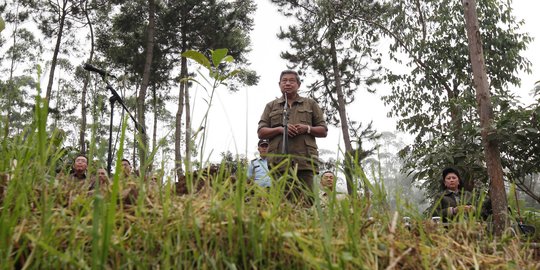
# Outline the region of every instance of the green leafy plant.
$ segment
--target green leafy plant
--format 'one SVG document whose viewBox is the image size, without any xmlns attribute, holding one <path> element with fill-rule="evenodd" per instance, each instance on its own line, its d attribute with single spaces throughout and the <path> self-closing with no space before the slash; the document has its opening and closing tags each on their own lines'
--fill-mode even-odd
<svg viewBox="0 0 540 270">
<path fill-rule="evenodd" d="M 225 85 L 227 80 L 235 76 L 240 73 L 240 69 L 236 69 L 229 71 L 225 68 L 227 64 L 233 63 L 234 59 L 231 55 L 228 55 L 228 49 L 218 49 L 214 50 L 209 50 L 210 56 L 209 58 L 202 53 L 197 51 L 191 50 L 185 52 L 181 55 L 195 61 L 201 65 L 208 73 L 207 77 L 199 70 L 197 70 L 203 81 L 198 80 L 192 76 L 185 79 L 186 80 L 194 82 L 201 86 L 208 94 L 209 98 L 207 101 L 207 108 L 198 130 L 193 136 L 195 138 L 202 132 L 200 144 L 200 162 L 202 162 L 205 147 L 206 135 L 206 130 L 209 112 L 211 107 L 216 89 L 221 85 Z M 206 87 L 210 86 L 210 90 Z"/>
</svg>

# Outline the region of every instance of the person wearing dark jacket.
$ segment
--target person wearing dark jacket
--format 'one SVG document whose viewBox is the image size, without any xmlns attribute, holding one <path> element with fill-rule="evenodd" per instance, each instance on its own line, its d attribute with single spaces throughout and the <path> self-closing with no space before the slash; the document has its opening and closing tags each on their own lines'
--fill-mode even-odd
<svg viewBox="0 0 540 270">
<path fill-rule="evenodd" d="M 436 209 L 434 213 L 435 216 L 440 216 L 444 223 L 452 219 L 453 219 L 461 213 L 465 214 L 469 213 L 473 213 L 477 210 L 474 205 L 477 203 L 472 193 L 461 188 L 460 182 L 462 181 L 461 177 L 457 169 L 450 167 L 444 169 L 442 173 L 442 183 L 444 190 L 440 195 L 436 205 Z M 484 212 L 485 207 L 482 207 L 482 216 L 487 215 Z"/>
</svg>

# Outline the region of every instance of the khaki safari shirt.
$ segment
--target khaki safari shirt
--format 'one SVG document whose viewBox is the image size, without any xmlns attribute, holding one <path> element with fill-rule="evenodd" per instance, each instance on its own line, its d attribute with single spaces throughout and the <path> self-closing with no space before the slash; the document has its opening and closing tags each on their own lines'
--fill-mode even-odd
<svg viewBox="0 0 540 270">
<path fill-rule="evenodd" d="M 306 133 L 293 137 L 289 137 L 289 153 L 292 157 L 293 166 L 298 165 L 298 170 L 311 170 L 318 171 L 318 151 L 316 141 L 314 136 Z M 312 99 L 299 96 L 293 103 L 289 111 L 289 115 L 288 124 L 304 124 L 312 126 L 322 126 L 327 129 L 326 122 L 322 111 L 316 102 Z M 272 128 L 276 127 L 283 126 L 283 109 L 285 101 L 283 96 L 268 103 L 265 108 L 258 125 L 258 130 L 264 127 L 268 127 Z M 269 167 L 274 167 L 283 160 L 282 154 L 282 141 L 283 135 L 281 134 L 269 139 L 268 156 L 267 156 Z M 287 168 L 284 166 L 277 170 L 283 171 Z"/>
</svg>

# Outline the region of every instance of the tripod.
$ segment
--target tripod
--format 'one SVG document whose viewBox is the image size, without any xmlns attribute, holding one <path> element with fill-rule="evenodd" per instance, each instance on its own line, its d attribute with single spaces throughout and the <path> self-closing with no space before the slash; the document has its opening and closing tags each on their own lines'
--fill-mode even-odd
<svg viewBox="0 0 540 270">
<path fill-rule="evenodd" d="M 129 110 L 125 104 L 123 100 L 117 92 L 107 80 L 106 75 L 108 74 L 102 74 L 100 73 L 103 80 L 106 83 L 107 87 L 106 87 L 112 94 L 109 99 L 111 107 L 110 115 L 109 134 L 108 146 L 107 169 L 108 173 L 111 174 L 112 160 L 112 140 L 113 128 L 114 108 L 115 102 L 118 102 L 128 114 L 134 123 L 137 130 L 140 130 L 144 135 L 145 131 L 144 126 L 139 125 L 139 124 Z"/>
</svg>

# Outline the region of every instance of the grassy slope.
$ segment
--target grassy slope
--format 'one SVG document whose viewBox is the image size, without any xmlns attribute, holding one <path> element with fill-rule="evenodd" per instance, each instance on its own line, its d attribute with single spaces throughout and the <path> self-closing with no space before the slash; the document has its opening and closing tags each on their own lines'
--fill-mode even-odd
<svg viewBox="0 0 540 270">
<path fill-rule="evenodd" d="M 367 185 L 370 196 L 354 197 L 337 202 L 332 200 L 324 208 L 317 199 L 314 207 L 305 209 L 289 202 L 283 196 L 283 180 L 278 178 L 270 191 L 245 184 L 245 168 L 241 166 L 235 181 L 224 170 L 211 180 L 213 185 L 193 194 L 179 196 L 174 193 L 173 184 L 149 185 L 139 178 L 130 182 L 119 178 L 120 168 L 116 168 L 112 186 L 90 195 L 86 189 L 56 175 L 56 165 L 63 152 L 55 146 L 55 134 L 48 134 L 37 116 L 36 132 L 29 132 L 24 136 L 3 140 L 0 161 L 1 182 L 0 223 L 0 268 L 7 269 L 26 267 L 31 269 L 72 268 L 142 269 L 157 268 L 189 269 L 193 268 L 214 269 L 254 268 L 261 269 L 461 269 L 465 268 L 486 269 L 540 269 L 540 263 L 530 247 L 518 238 L 508 235 L 495 239 L 485 232 L 483 224 L 465 220 L 447 229 L 425 221 L 416 209 L 401 208 L 398 213 L 388 210 L 386 196 L 379 185 Z M 411 216 L 412 225 L 409 230 L 402 221 L 401 215 Z M 358 168 L 358 178 L 364 175 Z M 121 143 L 119 153 L 123 152 Z"/>
</svg>

